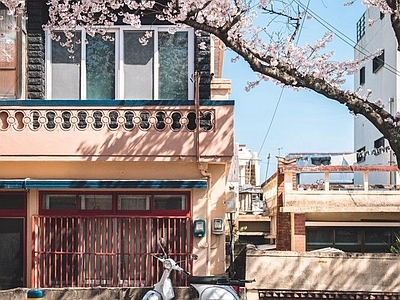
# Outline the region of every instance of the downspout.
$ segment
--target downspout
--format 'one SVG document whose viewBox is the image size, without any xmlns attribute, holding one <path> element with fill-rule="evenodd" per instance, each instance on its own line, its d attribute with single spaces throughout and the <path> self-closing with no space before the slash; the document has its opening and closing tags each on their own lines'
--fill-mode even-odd
<svg viewBox="0 0 400 300">
<path fill-rule="evenodd" d="M 210 259 L 211 253 L 210 254 L 211 234 L 211 228 L 210 201 L 210 197 L 212 180 L 212 173 L 208 172 L 208 168 L 206 168 L 202 165 L 200 157 L 200 143 L 199 139 L 200 127 L 200 98 L 199 94 L 200 78 L 200 74 L 197 70 L 194 75 L 195 85 L 195 95 L 194 99 L 195 107 L 196 121 L 195 140 L 195 144 L 196 158 L 197 166 L 202 176 L 207 178 L 206 204 L 206 245 L 203 247 L 207 247 L 206 266 L 206 275 L 210 275 L 210 267 L 211 263 Z"/>
</svg>

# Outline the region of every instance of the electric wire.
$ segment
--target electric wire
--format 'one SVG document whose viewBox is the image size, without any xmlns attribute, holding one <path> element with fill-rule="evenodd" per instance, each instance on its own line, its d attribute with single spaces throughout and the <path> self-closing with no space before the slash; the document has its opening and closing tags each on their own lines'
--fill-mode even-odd
<svg viewBox="0 0 400 300">
<path fill-rule="evenodd" d="M 372 54 L 372 53 L 363 47 L 356 47 L 358 42 L 356 42 L 334 26 L 329 23 L 322 18 L 316 13 L 312 10 L 309 7 L 310 0 L 308 0 L 307 5 L 304 4 L 297 0 L 291 1 L 294 2 L 302 8 L 305 12 L 311 16 L 320 24 L 327 29 L 333 32 L 337 37 L 363 55 L 368 56 Z M 258 153 L 261 153 L 275 118 L 276 113 L 282 96 L 284 87 L 282 87 L 272 118 Z M 397 76 L 400 76 L 400 72 L 394 67 L 386 62 L 382 67 Z M 301 31 L 304 24 L 304 18 L 297 38 L 297 43 L 299 40 Z"/>
<path fill-rule="evenodd" d="M 282 86 L 273 114 L 267 130 L 264 136 L 263 142 L 262 143 L 260 147 L 260 149 L 258 153 L 262 153 L 261 152 L 264 146 L 266 140 L 272 127 L 277 111 L 283 95 L 284 89 L 286 87 Z M 299 32 L 298 34 L 296 43 L 297 43 L 301 34 L 303 28 L 304 22 L 304 17 L 300 26 Z M 308 0 L 307 7 L 308 9 L 310 1 L 310 0 Z"/>
<path fill-rule="evenodd" d="M 302 3 L 298 0 L 292 0 L 306 11 L 306 7 L 310 16 L 311 16 L 319 23 L 324 27 L 329 30 L 335 33 L 336 36 L 348 45 L 355 49 L 357 51 L 361 54 L 365 56 L 369 56 L 374 54 L 363 47 L 360 46 L 360 44 L 357 48 L 357 43 L 341 31 L 332 25 L 330 24 L 307 6 L 307 7 Z M 393 74 L 397 76 L 400 76 L 400 72 L 394 67 L 388 63 L 384 63 L 383 68 L 387 70 Z"/>
</svg>

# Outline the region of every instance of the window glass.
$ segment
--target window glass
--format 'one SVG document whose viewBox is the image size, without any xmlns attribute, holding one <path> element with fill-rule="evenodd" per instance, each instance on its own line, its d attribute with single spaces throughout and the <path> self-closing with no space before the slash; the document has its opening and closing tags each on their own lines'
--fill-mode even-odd
<svg viewBox="0 0 400 300">
<path fill-rule="evenodd" d="M 91 36 L 79 31 L 74 32 L 72 48 L 63 47 L 65 40 L 64 34 L 60 33 L 61 41 L 51 41 L 51 56 L 49 57 L 51 74 L 48 91 L 52 91 L 48 98 L 57 99 L 92 99 L 103 100 L 121 98 L 125 99 L 142 100 L 163 99 L 184 100 L 189 98 L 188 78 L 189 74 L 189 49 L 189 31 L 180 31 L 173 34 L 155 29 L 151 31 L 126 29 L 120 28 L 104 35 L 98 34 Z M 144 37 L 147 39 L 145 43 L 141 43 Z M 81 57 L 84 52 L 86 57 Z M 121 36 L 122 42 L 118 42 Z"/>
<path fill-rule="evenodd" d="M 174 35 L 167 32 L 160 32 L 159 35 L 158 47 L 159 53 L 159 99 L 188 99 L 188 32 L 176 32 Z"/>
<path fill-rule="evenodd" d="M 328 247 L 332 247 L 333 245 L 333 229 L 327 228 L 314 228 L 310 229 L 307 229 L 306 234 L 306 238 L 307 250 L 311 250 L 323 248 Z"/>
<path fill-rule="evenodd" d="M 8 14 L 8 10 L 1 2 L 0 4 L 0 66 L 0 98 L 16 98 L 17 94 L 17 68 L 18 54 L 17 50 L 18 45 L 17 40 L 17 30 L 11 30 L 8 28 L 15 28 L 17 24 L 17 19 L 13 16 Z"/>
<path fill-rule="evenodd" d="M 385 141 L 384 137 L 382 137 L 374 141 L 374 148 L 380 148 L 385 146 Z"/>
<path fill-rule="evenodd" d="M 103 99 L 115 99 L 115 61 L 116 57 L 115 52 L 115 33 L 108 33 L 104 36 L 97 34 L 93 37 L 87 36 L 88 42 L 86 46 L 86 69 L 87 67 L 86 82 L 87 94 L 86 98 L 91 100 L 96 99 L 102 100 Z"/>
<path fill-rule="evenodd" d="M 45 195 L 43 199 L 42 208 L 48 210 L 75 210 L 76 206 L 76 196 L 74 195 Z"/>
<path fill-rule="evenodd" d="M 143 31 L 124 31 L 124 83 L 125 91 L 124 95 L 125 99 L 135 99 L 146 100 L 153 99 L 153 86 L 154 76 L 153 72 L 154 66 L 154 38 L 150 37 L 147 41 L 147 45 L 143 45 L 138 41 L 144 36 L 145 32 Z"/>
<path fill-rule="evenodd" d="M 365 228 L 365 252 L 373 253 L 380 252 L 388 252 L 390 246 L 391 240 L 391 229 L 387 228 Z"/>
<path fill-rule="evenodd" d="M 5 210 L 20 209 L 24 209 L 25 207 L 25 195 L 21 194 L 14 194 L 7 193 L 3 194 L 0 194 L 0 209 Z"/>
<path fill-rule="evenodd" d="M 363 85 L 365 82 L 365 67 L 362 67 L 360 70 L 359 74 L 360 76 L 360 85 Z"/>
<path fill-rule="evenodd" d="M 80 195 L 80 208 L 83 210 L 112 210 L 112 195 Z"/>
<path fill-rule="evenodd" d="M 335 232 L 335 247 L 344 251 L 353 252 L 361 252 L 361 231 L 356 228 L 344 228 L 342 229 L 336 229 Z"/>
<path fill-rule="evenodd" d="M 159 210 L 185 210 L 187 209 L 186 196 L 182 195 L 155 195 L 154 198 L 154 209 Z"/>
<path fill-rule="evenodd" d="M 384 58 L 384 49 L 380 55 L 375 57 L 373 60 L 373 73 L 376 73 L 384 64 L 385 59 Z"/>
<path fill-rule="evenodd" d="M 366 147 L 365 146 L 357 150 L 357 157 L 356 157 L 357 159 L 357 163 L 364 162 L 366 160 L 366 156 L 365 151 L 366 151 Z"/>
<path fill-rule="evenodd" d="M 52 98 L 60 100 L 67 99 L 80 99 L 80 94 L 81 86 L 80 82 L 81 62 L 81 46 L 80 42 L 81 38 L 81 32 L 78 31 L 74 33 L 72 48 L 68 50 L 65 46 L 61 46 L 65 43 L 65 37 L 63 33 L 55 33 L 60 35 L 60 41 L 52 41 L 51 48 L 52 46 L 52 82 L 51 80 L 52 88 Z"/>
<path fill-rule="evenodd" d="M 150 196 L 146 195 L 119 195 L 118 198 L 118 210 L 149 210 L 150 208 Z"/>
</svg>

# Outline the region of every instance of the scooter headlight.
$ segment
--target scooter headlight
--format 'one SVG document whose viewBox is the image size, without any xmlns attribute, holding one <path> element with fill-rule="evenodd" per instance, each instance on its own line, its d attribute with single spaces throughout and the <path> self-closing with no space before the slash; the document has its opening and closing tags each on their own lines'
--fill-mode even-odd
<svg viewBox="0 0 400 300">
<path fill-rule="evenodd" d="M 168 259 L 166 259 L 163 263 L 164 268 L 167 269 L 171 269 L 172 267 L 172 262 Z"/>
</svg>

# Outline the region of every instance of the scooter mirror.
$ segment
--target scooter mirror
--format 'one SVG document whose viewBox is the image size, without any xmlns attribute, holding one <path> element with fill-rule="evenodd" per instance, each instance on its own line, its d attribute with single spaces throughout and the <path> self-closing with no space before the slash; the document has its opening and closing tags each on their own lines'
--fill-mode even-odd
<svg viewBox="0 0 400 300">
<path fill-rule="evenodd" d="M 192 258 L 193 260 L 197 260 L 198 259 L 198 255 L 196 254 L 192 254 Z"/>
</svg>

